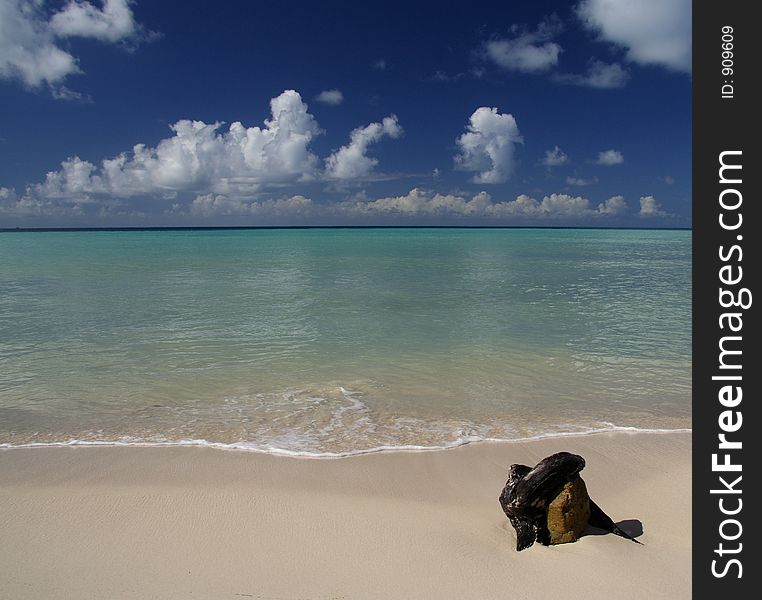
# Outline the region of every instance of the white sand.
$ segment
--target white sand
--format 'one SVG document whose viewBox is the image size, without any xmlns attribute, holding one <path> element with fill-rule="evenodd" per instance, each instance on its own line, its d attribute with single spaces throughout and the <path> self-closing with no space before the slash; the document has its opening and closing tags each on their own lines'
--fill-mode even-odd
<svg viewBox="0 0 762 600">
<path fill-rule="evenodd" d="M 480 443 L 449 451 L 379 454 L 340 459 L 301 459 L 198 448 L 53 448 L 0 450 L 0 599 L 172 599 L 176 598 L 301 600 L 354 599 L 533 599 L 554 598 L 678 599 L 690 597 L 691 517 L 691 434 L 632 434 L 618 433 L 514 443 Z M 531 464 L 560 449 L 582 454 L 588 463 L 582 474 L 592 498 L 616 521 L 639 519 L 643 527 L 642 546 L 612 535 L 589 535 L 574 544 L 515 551 L 515 536 L 497 501 L 510 463 Z"/>
</svg>

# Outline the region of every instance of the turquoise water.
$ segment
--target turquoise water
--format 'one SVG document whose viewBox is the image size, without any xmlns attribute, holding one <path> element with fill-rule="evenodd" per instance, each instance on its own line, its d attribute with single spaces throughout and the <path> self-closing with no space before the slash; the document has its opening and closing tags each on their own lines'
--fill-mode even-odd
<svg viewBox="0 0 762 600">
<path fill-rule="evenodd" d="M 445 447 L 477 439 L 512 439 L 617 428 L 666 429 L 690 427 L 690 231 L 444 229 L 319 229 L 315 230 L 259 230 L 84 232 L 11 232 L 0 234 L 0 446 L 46 443 L 206 443 L 276 452 L 315 454 L 348 453 L 407 446 Z"/>
</svg>

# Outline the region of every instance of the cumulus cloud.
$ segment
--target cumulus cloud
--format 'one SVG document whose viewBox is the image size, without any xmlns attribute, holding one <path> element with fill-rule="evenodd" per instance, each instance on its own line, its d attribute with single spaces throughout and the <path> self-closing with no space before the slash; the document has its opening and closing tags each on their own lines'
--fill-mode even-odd
<svg viewBox="0 0 762 600">
<path fill-rule="evenodd" d="M 250 193 L 263 183 L 311 179 L 316 175 L 317 157 L 308 150 L 309 142 L 321 131 L 297 91 L 287 90 L 270 101 L 272 118 L 265 121 L 265 127 L 245 127 L 239 122 L 232 123 L 227 130 L 220 132 L 221 123 L 208 124 L 201 121 L 181 120 L 171 126 L 174 135 L 162 140 L 153 148 L 138 143 L 130 153 L 123 153 L 112 159 L 103 160 L 100 167 L 76 157 L 65 160 L 60 170 L 48 173 L 44 182 L 32 187 L 37 195 L 51 198 L 73 196 L 81 198 L 99 194 L 121 197 L 158 194 L 170 191 L 187 191 L 201 188 L 221 193 Z"/>
<path fill-rule="evenodd" d="M 315 101 L 329 105 L 334 106 L 338 105 L 342 103 L 344 99 L 343 95 L 341 91 L 337 89 L 332 89 L 323 91 L 315 97 Z"/>
<path fill-rule="evenodd" d="M 64 37 L 78 36 L 83 37 L 89 37 L 113 43 L 136 34 L 136 24 L 127 0 L 104 0 L 102 9 L 96 8 L 91 2 L 72 0 L 62 10 L 54 14 L 50 20 L 50 27 L 56 35 Z"/>
<path fill-rule="evenodd" d="M 57 41 L 44 18 L 39 2 L 30 3 L 19 0 L 3 0 L 0 4 L 0 77 L 7 79 L 17 78 L 30 87 L 37 87 L 46 82 L 52 84 L 60 82 L 67 76 L 80 71 L 75 58 L 70 54 L 56 46 Z"/>
<path fill-rule="evenodd" d="M 46 199 L 27 194 L 18 196 L 14 189 L 0 186 L 0 216 L 7 218 L 28 218 L 54 216 L 74 216 L 83 214 L 82 204 L 75 202 L 51 202 Z"/>
<path fill-rule="evenodd" d="M 405 215 L 427 215 L 438 214 L 481 215 L 490 203 L 489 195 L 483 192 L 470 199 L 452 195 L 433 194 L 415 187 L 405 195 L 393 197 L 386 197 L 368 201 L 359 201 L 352 203 L 345 203 L 337 207 L 339 211 L 351 214 L 368 216 L 396 214 Z"/>
<path fill-rule="evenodd" d="M 368 199 L 363 192 L 350 199 L 331 202 L 316 202 L 302 194 L 274 199 L 251 199 L 215 193 L 197 194 L 193 200 L 176 202 L 163 214 L 168 218 L 192 220 L 206 222 L 235 219 L 250 218 L 250 222 L 273 223 L 299 223 L 319 221 L 338 223 L 390 218 L 441 218 L 498 220 L 512 222 L 548 220 L 562 222 L 598 221 L 603 222 L 628 214 L 628 208 L 622 196 L 614 196 L 594 207 L 587 197 L 553 193 L 538 199 L 522 194 L 511 200 L 496 201 L 487 193 L 483 191 L 471 196 L 448 193 L 444 194 L 416 188 L 402 195 Z M 145 215 L 118 201 L 95 203 L 80 202 L 69 199 L 45 199 L 29 196 L 17 197 L 12 189 L 0 188 L 0 216 L 18 219 L 44 217 L 67 217 L 77 219 L 107 219 L 118 215 L 133 219 L 143 219 Z M 649 216 L 663 216 L 662 211 Z"/>
<path fill-rule="evenodd" d="M 135 20 L 128 0 L 105 0 L 100 9 L 88 1 L 72 0 L 61 9 L 47 17 L 42 0 L 1 0 L 0 5 L 0 78 L 20 80 L 28 88 L 38 88 L 46 84 L 55 92 L 53 97 L 65 99 L 80 98 L 79 94 L 63 87 L 64 80 L 71 75 L 81 73 L 77 60 L 68 50 L 60 46 L 62 40 L 72 37 L 92 38 L 111 43 L 138 38 L 143 30 Z"/>
<path fill-rule="evenodd" d="M 309 216 L 313 206 L 312 200 L 301 195 L 297 195 L 282 199 L 258 201 L 235 198 L 217 194 L 206 194 L 197 196 L 191 203 L 188 211 L 190 215 L 197 217 L 224 216 L 244 216 L 289 217 L 300 217 Z M 174 209 L 179 210 L 179 205 L 175 205 Z"/>
<path fill-rule="evenodd" d="M 566 83 L 586 87 L 601 89 L 615 89 L 624 87 L 628 82 L 630 75 L 622 65 L 617 62 L 611 63 L 605 63 L 599 60 L 591 60 L 585 73 L 568 74 L 557 74 L 553 76 L 553 80 L 559 83 Z"/>
<path fill-rule="evenodd" d="M 366 155 L 370 145 L 377 142 L 384 137 L 398 138 L 402 135 L 403 131 L 394 114 L 383 119 L 381 123 L 376 122 L 363 127 L 357 128 L 351 132 L 349 144 L 341 147 L 327 158 L 325 171 L 328 178 L 344 180 L 358 178 L 368 175 L 379 161 Z"/>
<path fill-rule="evenodd" d="M 618 151 L 613 149 L 608 149 L 610 150 L 603 151 L 598 154 L 598 158 L 595 160 L 595 164 L 606 166 L 612 166 L 621 164 L 625 161 L 622 153 Z"/>
<path fill-rule="evenodd" d="M 271 117 L 261 126 L 247 127 L 237 121 L 225 128 L 222 123 L 182 120 L 170 126 L 173 133 L 153 146 L 139 143 L 130 150 L 96 164 L 76 156 L 64 160 L 58 170 L 49 172 L 41 182 L 29 185 L 20 197 L 10 188 L 1 188 L 4 213 L 32 213 L 38 207 L 90 207 L 133 198 L 142 199 L 171 200 L 195 194 L 198 199 L 192 214 L 198 215 L 212 207 L 215 213 L 248 214 L 274 207 L 251 203 L 252 199 L 275 187 L 324 180 L 345 180 L 366 177 L 379 162 L 367 154 L 370 146 L 385 137 L 397 138 L 404 133 L 395 115 L 352 131 L 349 143 L 326 158 L 325 170 L 321 169 L 321 161 L 310 149 L 311 140 L 322 132 L 297 91 L 287 90 L 270 101 Z"/>
<path fill-rule="evenodd" d="M 621 215 L 627 212 L 628 207 L 623 196 L 619 195 L 618 196 L 614 196 L 606 200 L 605 202 L 598 205 L 598 212 L 603 215 L 610 215 L 612 216 Z"/>
<path fill-rule="evenodd" d="M 568 155 L 561 150 L 559 146 L 556 145 L 552 150 L 547 150 L 544 157 L 541 162 L 544 166 L 551 167 L 561 166 L 568 163 L 569 161 Z"/>
<path fill-rule="evenodd" d="M 566 181 L 567 185 L 578 186 L 586 186 L 593 185 L 599 182 L 597 177 L 586 178 L 588 179 L 572 176 L 567 176 Z"/>
<path fill-rule="evenodd" d="M 475 183 L 502 183 L 509 179 L 514 166 L 514 146 L 524 142 L 513 115 L 499 113 L 497 108 L 480 107 L 470 117 L 466 132 L 455 141 L 461 151 L 454 157 L 456 169 L 478 172 L 472 179 Z"/>
<path fill-rule="evenodd" d="M 669 216 L 667 212 L 663 210 L 661 206 L 652 195 L 647 196 L 640 197 L 640 207 L 639 216 L 643 218 L 664 217 Z"/>
<path fill-rule="evenodd" d="M 541 22 L 536 31 L 526 31 L 514 26 L 512 30 L 513 36 L 506 39 L 498 38 L 487 41 L 484 45 L 484 52 L 487 58 L 500 67 L 506 70 L 529 73 L 546 71 L 557 65 L 559 56 L 562 51 L 561 45 L 551 41 L 561 28 L 560 22 L 556 17 Z"/>
<path fill-rule="evenodd" d="M 513 200 L 503 201 L 493 201 L 489 193 L 481 192 L 471 197 L 449 194 L 434 193 L 415 188 L 403 196 L 386 197 L 368 201 L 362 200 L 337 204 L 331 208 L 336 213 L 353 216 L 441 216 L 487 218 L 508 220 L 515 219 L 549 219 L 570 220 L 613 217 L 626 213 L 628 207 L 621 196 L 612 197 L 594 209 L 587 198 L 562 194 L 549 194 L 538 200 L 522 193 Z"/>
<path fill-rule="evenodd" d="M 658 65 L 673 70 L 689 73 L 691 69 L 691 0 L 642 0 L 638 2 L 632 2 L 628 0 L 582 0 L 576 9 L 577 15 L 588 29 L 597 33 L 600 39 L 617 45 L 625 49 L 627 60 L 643 65 Z"/>
</svg>

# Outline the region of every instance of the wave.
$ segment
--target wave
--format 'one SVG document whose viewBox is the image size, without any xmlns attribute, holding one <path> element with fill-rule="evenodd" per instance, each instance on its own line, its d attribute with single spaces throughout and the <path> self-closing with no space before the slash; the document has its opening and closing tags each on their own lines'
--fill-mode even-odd
<svg viewBox="0 0 762 600">
<path fill-rule="evenodd" d="M 305 451 L 258 445 L 253 442 L 217 442 L 201 439 L 159 440 L 145 440 L 126 438 L 115 440 L 85 440 L 73 439 L 57 442 L 31 442 L 19 444 L 0 443 L 0 450 L 7 450 L 28 448 L 75 447 L 201 447 L 232 451 L 245 451 L 301 458 L 341 458 L 386 452 L 423 452 L 447 450 L 478 442 L 499 443 L 517 443 L 545 439 L 569 437 L 577 437 L 609 433 L 652 434 L 693 433 L 691 428 L 641 428 L 604 423 L 604 427 L 590 428 L 583 430 L 563 432 L 551 432 L 516 438 L 495 438 L 470 435 L 460 437 L 446 444 L 438 445 L 386 445 L 369 448 L 338 452 L 324 451 Z"/>
</svg>

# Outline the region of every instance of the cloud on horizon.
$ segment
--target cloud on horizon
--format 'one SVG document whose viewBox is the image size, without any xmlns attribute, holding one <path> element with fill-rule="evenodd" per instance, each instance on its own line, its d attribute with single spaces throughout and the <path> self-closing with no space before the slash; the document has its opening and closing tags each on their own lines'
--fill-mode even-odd
<svg viewBox="0 0 762 600">
<path fill-rule="evenodd" d="M 54 217 L 105 222 L 116 217 L 138 219 L 163 217 L 195 220 L 239 216 L 284 223 L 312 218 L 342 222 L 362 221 L 372 217 L 420 217 L 493 220 L 506 222 L 534 220 L 591 221 L 623 216 L 673 218 L 650 196 L 642 196 L 639 212 L 630 211 L 622 196 L 614 196 L 595 206 L 588 198 L 556 192 L 537 199 L 521 193 L 512 200 L 494 201 L 488 193 L 435 193 L 415 187 L 405 194 L 368 198 L 364 191 L 350 198 L 326 200 L 325 191 L 341 197 L 346 191 L 345 182 L 361 183 L 387 177 L 373 172 L 379 161 L 368 153 L 383 138 L 398 139 L 404 132 L 395 114 L 351 131 L 349 142 L 322 159 L 309 149 L 312 139 L 324 133 L 298 92 L 288 89 L 270 100 L 270 118 L 261 126 L 247 127 L 237 121 L 224 128 L 222 123 L 182 120 L 171 126 L 172 135 L 151 146 L 139 143 L 130 150 L 96 164 L 75 156 L 62 161 L 60 170 L 49 172 L 41 182 L 28 185 L 22 194 L 9 187 L 0 187 L 0 215 L 6 219 L 26 219 Z M 455 169 L 473 173 L 471 182 L 487 185 L 508 182 L 514 169 L 516 145 L 524 143 L 514 116 L 486 106 L 477 108 L 470 117 L 465 132 L 455 140 L 459 152 L 453 157 Z M 568 157 L 557 144 L 540 162 L 548 168 L 568 164 Z M 604 165 L 622 164 L 623 155 L 612 149 L 599 153 L 597 163 Z M 566 185 L 582 186 L 597 183 L 597 177 L 586 179 L 567 176 Z M 315 201 L 309 193 L 316 185 L 326 186 Z M 297 194 L 285 192 L 276 199 L 276 191 L 299 185 Z M 440 175 L 439 169 L 433 170 L 432 179 Z"/>
<path fill-rule="evenodd" d="M 190 201 L 153 202 L 165 220 L 175 223 L 214 223 L 226 218 L 236 218 L 236 223 L 297 224 L 317 222 L 340 223 L 362 223 L 394 220 L 411 221 L 425 217 L 430 222 L 465 221 L 483 222 L 487 220 L 504 223 L 581 222 L 604 225 L 632 213 L 621 194 L 596 205 L 586 197 L 555 193 L 537 199 L 522 193 L 511 200 L 494 200 L 490 194 L 483 191 L 471 196 L 412 188 L 407 194 L 369 199 L 362 194 L 335 201 L 319 202 L 300 194 L 267 199 L 247 198 L 214 193 L 198 194 Z M 98 202 L 78 201 L 73 202 L 35 197 L 27 194 L 19 198 L 12 189 L 0 188 L 0 216 L 21 219 L 35 217 L 67 218 L 90 223 L 113 222 L 115 218 L 143 223 L 147 211 L 131 207 L 129 203 L 118 199 L 109 199 Z M 669 216 L 647 198 L 641 198 L 641 216 L 657 217 Z M 245 216 L 254 220 L 246 222 Z"/>
<path fill-rule="evenodd" d="M 69 198 L 82 201 L 92 196 L 104 195 L 119 198 L 147 195 L 156 195 L 202 189 L 219 193 L 251 193 L 266 183 L 311 179 L 317 176 L 318 157 L 308 150 L 309 142 L 322 131 L 298 93 L 290 89 L 271 100 L 271 119 L 265 121 L 264 127 L 245 127 L 238 121 L 220 133 L 221 123 L 208 124 L 201 121 L 181 120 L 171 126 L 172 136 L 161 140 L 154 148 L 137 143 L 131 151 L 103 161 L 97 166 L 76 156 L 63 161 L 60 170 L 48 173 L 44 182 L 30 186 L 34 196 L 45 198 Z"/>
<path fill-rule="evenodd" d="M 194 120 L 181 120 L 171 125 L 172 135 L 161 140 L 153 147 L 141 143 L 113 158 L 105 159 L 98 165 L 75 156 L 62 161 L 60 170 L 48 172 L 43 182 L 29 185 L 24 196 L 28 198 L 65 200 L 81 204 L 104 198 L 169 197 L 184 192 L 249 197 L 266 187 L 288 185 L 313 181 L 361 180 L 371 174 L 379 160 L 368 155 L 370 147 L 385 137 L 398 138 L 404 133 L 395 115 L 353 130 L 349 142 L 328 156 L 323 170 L 320 158 L 309 149 L 311 141 L 323 132 L 297 91 L 287 90 L 270 101 L 270 118 L 261 126 L 247 127 L 237 121 L 225 128 L 221 122 L 210 123 Z"/>
<path fill-rule="evenodd" d="M 614 196 L 594 207 L 588 198 L 555 193 L 544 196 L 540 201 L 522 193 L 513 200 L 503 201 L 493 201 L 491 195 L 482 191 L 470 197 L 457 194 L 444 194 L 413 187 L 407 194 L 371 199 L 357 198 L 325 203 L 318 203 L 299 195 L 272 201 L 244 201 L 213 195 L 198 196 L 190 205 L 189 213 L 207 216 L 214 214 L 228 215 L 238 214 L 300 217 L 305 216 L 329 216 L 353 219 L 379 217 L 412 217 L 429 216 L 467 218 L 485 218 L 509 220 L 544 219 L 554 220 L 616 217 L 627 213 L 628 207 L 622 195 Z"/>
<path fill-rule="evenodd" d="M 640 210 L 638 214 L 642 218 L 649 218 L 666 217 L 671 216 L 668 212 L 664 211 L 660 205 L 653 196 L 649 195 L 650 196 L 644 196 L 639 199 L 640 205 Z"/>
<path fill-rule="evenodd" d="M 310 215 L 313 204 L 312 200 L 301 195 L 296 195 L 291 197 L 272 200 L 257 201 L 212 194 L 197 195 L 186 210 L 179 204 L 173 204 L 172 211 L 180 214 L 187 213 L 195 217 L 261 215 L 272 217 L 282 217 L 295 216 L 304 217 Z"/>
</svg>

